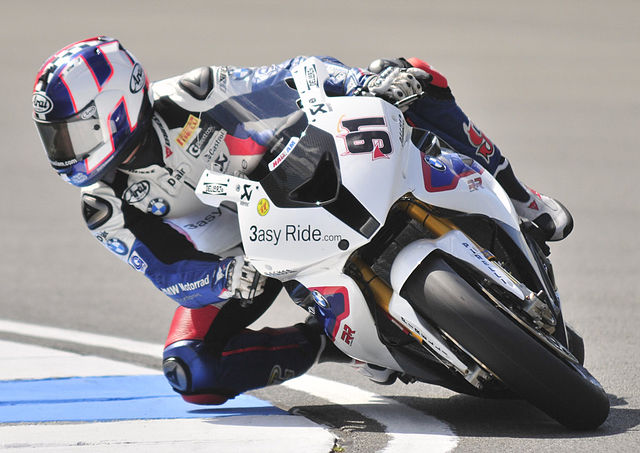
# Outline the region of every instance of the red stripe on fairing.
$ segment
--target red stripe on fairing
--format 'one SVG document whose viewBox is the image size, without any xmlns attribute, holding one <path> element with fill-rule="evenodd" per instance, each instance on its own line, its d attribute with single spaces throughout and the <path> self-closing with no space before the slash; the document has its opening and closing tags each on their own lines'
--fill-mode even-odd
<svg viewBox="0 0 640 453">
<path fill-rule="evenodd" d="M 227 134 L 224 139 L 225 144 L 226 144 L 229 151 L 230 155 L 241 155 L 245 156 L 252 155 L 259 155 L 265 153 L 266 147 L 257 143 L 251 138 L 241 139 L 233 136 L 229 134 Z"/>
<path fill-rule="evenodd" d="M 232 355 L 250 352 L 263 351 L 273 351 L 291 349 L 300 348 L 300 344 L 291 344 L 289 345 L 285 345 L 269 347 L 263 346 L 256 346 L 244 348 L 228 351 L 223 351 L 221 355 L 224 357 Z"/>
<path fill-rule="evenodd" d="M 68 85 L 64 79 L 62 75 L 60 75 L 60 79 L 66 88 L 72 103 L 74 111 L 74 113 L 78 113 L 77 107 L 72 93 Z"/>
<path fill-rule="evenodd" d="M 431 178 L 432 170 L 431 166 L 422 158 L 422 164 L 423 176 L 425 188 L 428 192 L 436 192 L 447 191 L 452 190 L 456 188 L 461 178 L 477 173 L 475 170 L 471 169 L 467 171 L 455 175 L 451 181 L 448 185 L 438 186 L 433 186 Z"/>
</svg>

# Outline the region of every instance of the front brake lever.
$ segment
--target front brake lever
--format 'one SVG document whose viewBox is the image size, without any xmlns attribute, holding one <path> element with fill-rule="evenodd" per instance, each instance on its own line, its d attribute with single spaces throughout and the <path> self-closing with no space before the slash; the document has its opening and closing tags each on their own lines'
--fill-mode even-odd
<svg viewBox="0 0 640 453">
<path fill-rule="evenodd" d="M 426 93 L 423 91 L 420 93 L 408 96 L 395 102 L 393 105 L 398 108 L 402 110 L 404 108 L 402 107 L 407 107 L 412 103 L 417 100 L 423 97 Z"/>
</svg>

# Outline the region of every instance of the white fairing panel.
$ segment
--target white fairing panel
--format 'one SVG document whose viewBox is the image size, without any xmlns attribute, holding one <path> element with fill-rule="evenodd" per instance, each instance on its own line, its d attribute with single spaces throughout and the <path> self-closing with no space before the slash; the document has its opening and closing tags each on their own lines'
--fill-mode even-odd
<svg viewBox="0 0 640 453">
<path fill-rule="evenodd" d="M 411 171 L 409 184 L 415 197 L 431 205 L 437 206 L 460 212 L 474 214 L 482 214 L 511 226 L 514 230 L 519 230 L 518 217 L 507 195 L 492 175 L 475 162 L 471 162 L 455 153 L 444 151 L 438 156 L 431 156 L 418 152 L 411 153 L 409 167 Z"/>
<path fill-rule="evenodd" d="M 437 239 L 420 239 L 408 245 L 397 256 L 391 270 L 391 283 L 396 293 L 400 290 L 415 268 L 427 257 L 436 250 L 440 250 L 470 264 L 496 283 L 512 293 L 520 299 L 524 299 L 524 295 L 507 274 L 499 267 L 487 259 L 477 247 L 461 232 L 457 230 L 453 230 Z"/>
<path fill-rule="evenodd" d="M 361 291 L 352 279 L 342 274 L 337 276 L 334 270 L 299 278 L 299 281 L 309 289 L 317 291 L 329 302 L 329 310 L 335 315 L 335 323 L 331 325 L 332 329 L 329 335 L 339 349 L 352 358 L 399 371 L 401 368 L 384 345 L 380 342 L 373 318 Z"/>
</svg>

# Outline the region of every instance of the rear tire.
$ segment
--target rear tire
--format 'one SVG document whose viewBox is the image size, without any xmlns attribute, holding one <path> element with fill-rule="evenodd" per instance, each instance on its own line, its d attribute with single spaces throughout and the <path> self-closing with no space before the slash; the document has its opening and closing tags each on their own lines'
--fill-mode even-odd
<svg viewBox="0 0 640 453">
<path fill-rule="evenodd" d="M 568 428 L 582 430 L 595 429 L 605 421 L 609 412 L 609 401 L 602 387 L 582 368 L 564 362 L 489 302 L 458 274 L 441 258 L 436 258 L 422 264 L 410 277 L 403 292 L 422 316 L 433 321 L 437 326 L 447 333 L 502 380 L 506 386 Z"/>
</svg>

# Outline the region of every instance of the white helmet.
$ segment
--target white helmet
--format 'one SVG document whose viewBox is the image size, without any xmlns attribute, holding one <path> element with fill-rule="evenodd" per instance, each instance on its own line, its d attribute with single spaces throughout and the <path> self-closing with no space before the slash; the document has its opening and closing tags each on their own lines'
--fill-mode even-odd
<svg viewBox="0 0 640 453">
<path fill-rule="evenodd" d="M 44 147 L 53 168 L 66 180 L 76 186 L 84 186 L 94 183 L 123 162 L 142 143 L 151 123 L 151 104 L 148 94 L 148 80 L 142 66 L 117 40 L 101 36 L 71 44 L 50 57 L 41 68 L 36 78 L 33 95 L 33 116 Z"/>
</svg>

